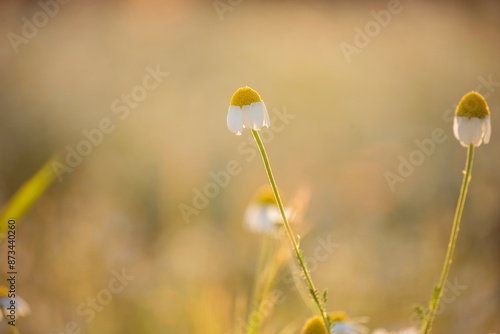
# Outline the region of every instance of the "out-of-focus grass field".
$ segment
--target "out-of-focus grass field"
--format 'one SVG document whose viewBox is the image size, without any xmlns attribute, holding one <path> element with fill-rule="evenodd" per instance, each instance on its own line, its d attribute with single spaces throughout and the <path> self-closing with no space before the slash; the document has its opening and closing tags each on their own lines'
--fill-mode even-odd
<svg viewBox="0 0 500 334">
<path fill-rule="evenodd" d="M 18 320 L 21 333 L 62 333 L 72 320 L 86 333 L 232 333 L 234 320 L 243 317 L 252 286 L 260 239 L 242 228 L 243 211 L 257 188 L 268 181 L 260 157 L 237 149 L 252 137 L 247 129 L 240 138 L 228 131 L 225 118 L 232 93 L 245 84 L 259 91 L 272 116 L 284 111 L 295 116 L 266 145 L 279 186 L 289 199 L 301 187 L 309 187 L 312 195 L 305 221 L 310 231 L 300 242 L 306 256 L 312 257 L 321 237 L 337 244 L 334 252 L 310 271 L 318 287 L 329 289 L 328 309 L 371 318 L 368 327 L 393 329 L 412 325 L 413 304 L 427 304 L 443 264 L 467 151 L 454 139 L 448 113 L 470 89 L 485 95 L 492 114 L 492 142 L 477 149 L 471 183 L 449 280 L 461 286 L 437 315 L 433 333 L 479 334 L 500 331 L 500 120 L 500 7 L 497 2 L 401 1 L 402 11 L 348 63 L 339 46 L 342 42 L 353 44 L 356 27 L 362 28 L 374 18 L 369 11 L 387 9 L 387 2 L 343 2 L 243 1 L 220 19 L 211 1 L 125 1 L 73 1 L 60 6 L 59 12 L 15 53 L 6 35 L 11 32 L 20 34 L 24 16 L 30 19 L 41 8 L 35 1 L 9 1 L 0 3 L 0 201 L 1 205 L 56 152 L 75 147 L 85 138 L 81 131 L 97 128 L 103 118 L 109 118 L 115 127 L 71 173 L 64 173 L 62 183 L 57 180 L 17 225 L 18 293 L 31 305 L 32 315 Z M 276 287 L 285 294 L 285 302 L 276 306 L 263 332 L 271 334 L 288 325 L 299 329 L 311 314 L 289 282 L 281 278 Z M 223 171 L 230 160 L 237 161 L 242 171 L 186 224 L 178 205 L 191 205 L 196 191 L 212 181 L 209 173 Z M 401 155 L 405 160 L 437 128 L 443 129 L 447 138 L 392 192 L 383 173 L 397 173 Z M 149 66 L 170 74 L 122 120 L 110 104 L 141 84 Z M 78 311 L 100 292 L 122 268 L 135 278 L 89 321 Z M 4 275 L 7 271 L 6 255 L 0 255 L 0 267 Z M 7 333 L 6 323 L 0 323 L 0 333 Z M 7 246 L 3 240 L 0 254 L 6 254 Z"/>
</svg>

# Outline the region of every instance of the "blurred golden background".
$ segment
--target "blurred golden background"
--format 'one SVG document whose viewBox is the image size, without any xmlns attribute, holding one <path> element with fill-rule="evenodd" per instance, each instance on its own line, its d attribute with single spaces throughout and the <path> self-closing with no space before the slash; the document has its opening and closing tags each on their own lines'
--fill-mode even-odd
<svg viewBox="0 0 500 334">
<path fill-rule="evenodd" d="M 235 333 L 237 320 L 246 315 L 261 238 L 243 229 L 243 212 L 256 189 L 268 180 L 248 130 L 238 137 L 228 131 L 225 118 L 232 93 L 245 84 L 257 90 L 266 104 L 275 128 L 267 132 L 267 148 L 277 181 L 288 199 L 303 185 L 312 191 L 305 221 L 311 228 L 300 244 L 310 258 L 323 239 L 337 244 L 334 251 L 310 270 L 318 288 L 329 290 L 328 310 L 344 310 L 351 316 L 370 316 L 369 328 L 397 329 L 415 324 L 412 307 L 416 302 L 426 305 L 437 282 L 446 250 L 467 152 L 453 137 L 450 115 L 463 95 L 473 89 L 484 95 L 492 113 L 492 141 L 478 148 L 454 261 L 448 280 L 455 284 L 434 323 L 434 333 L 474 334 L 500 332 L 500 177 L 499 171 L 500 49 L 500 3 L 493 1 L 400 1 L 229 1 L 6 1 L 1 3 L 0 44 L 0 201 L 2 205 L 56 152 L 62 152 L 60 162 L 68 167 L 17 225 L 18 294 L 30 304 L 32 315 L 17 321 L 20 333 L 143 333 Z M 276 306 L 263 331 L 273 334 L 288 326 L 294 334 L 312 314 L 284 277 L 276 283 L 286 301 Z M 193 199 L 234 160 L 240 171 L 196 209 Z M 418 162 L 393 183 L 387 181 L 388 172 L 399 175 L 402 163 L 412 160 Z M 88 154 L 72 160 L 73 168 L 65 160 L 73 149 Z M 119 280 L 123 286 L 111 295 L 105 291 Z M 431 139 L 434 130 L 442 129 L 441 143 Z M 428 144 L 429 154 L 421 154 L 417 142 Z M 95 144 L 85 146 L 86 134 L 94 134 Z M 6 256 L 1 256 L 2 273 L 8 272 Z M 5 239 L 0 246 L 1 254 L 7 254 Z M 8 333 L 5 323 L 0 323 L 0 333 Z"/>
</svg>

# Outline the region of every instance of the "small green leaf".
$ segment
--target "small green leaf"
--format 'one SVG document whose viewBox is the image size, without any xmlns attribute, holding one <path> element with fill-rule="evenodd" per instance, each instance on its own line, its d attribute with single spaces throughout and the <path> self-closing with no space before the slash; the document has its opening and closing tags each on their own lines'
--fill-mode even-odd
<svg viewBox="0 0 500 334">
<path fill-rule="evenodd" d="M 413 308 L 417 313 L 419 317 L 419 318 L 422 322 L 424 320 L 426 315 L 426 311 L 424 309 L 421 305 L 414 305 Z"/>
</svg>

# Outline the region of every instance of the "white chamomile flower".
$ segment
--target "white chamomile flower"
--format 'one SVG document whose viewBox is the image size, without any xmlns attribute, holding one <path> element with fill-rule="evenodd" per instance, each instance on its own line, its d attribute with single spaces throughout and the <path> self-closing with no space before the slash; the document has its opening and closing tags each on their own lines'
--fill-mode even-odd
<svg viewBox="0 0 500 334">
<path fill-rule="evenodd" d="M 366 323 L 369 319 L 366 317 L 362 317 L 354 319 L 355 318 L 349 318 L 345 312 L 340 311 L 330 313 L 330 318 L 334 325 L 332 329 L 332 333 L 339 334 L 368 334 L 368 328 L 360 323 Z"/>
<path fill-rule="evenodd" d="M 277 232 L 279 228 L 283 223 L 283 220 L 279 210 L 271 187 L 266 185 L 259 188 L 245 211 L 244 220 L 244 225 L 247 230 L 254 233 L 273 234 Z M 285 214 L 289 221 L 292 217 L 292 209 L 285 207 Z"/>
<path fill-rule="evenodd" d="M 484 142 L 486 144 L 489 142 L 491 134 L 491 125 L 489 108 L 483 96 L 473 91 L 471 91 L 462 98 L 456 110 L 454 119 L 453 130 L 455 136 L 464 147 L 469 147 L 470 145 L 479 146 Z"/>
<path fill-rule="evenodd" d="M 4 286 L 0 286 L 0 308 L 6 315 L 10 314 L 10 311 L 12 308 L 11 298 L 9 298 L 9 289 Z M 17 295 L 15 298 L 15 311 L 17 316 L 25 317 L 31 313 L 30 307 L 26 301 Z M 4 318 L 0 315 L 0 321 Z"/>
<path fill-rule="evenodd" d="M 259 94 L 254 90 L 248 87 L 241 87 L 233 95 L 231 99 L 227 117 L 227 123 L 229 130 L 233 132 L 237 135 L 241 135 L 243 128 L 246 128 L 256 130 L 261 130 L 263 126 L 268 127 L 270 126 L 270 121 L 266 107 Z"/>
</svg>

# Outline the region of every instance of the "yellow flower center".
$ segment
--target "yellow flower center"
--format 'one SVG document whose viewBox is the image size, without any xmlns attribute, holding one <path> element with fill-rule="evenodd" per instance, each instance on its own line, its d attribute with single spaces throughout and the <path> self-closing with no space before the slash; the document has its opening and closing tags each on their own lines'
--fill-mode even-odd
<svg viewBox="0 0 500 334">
<path fill-rule="evenodd" d="M 237 90 L 233 95 L 231 99 L 230 104 L 232 106 L 237 106 L 241 107 L 256 102 L 260 102 L 262 101 L 258 93 L 254 90 L 248 87 L 242 87 Z"/>
<path fill-rule="evenodd" d="M 464 96 L 457 107 L 456 111 L 456 115 L 458 116 L 472 118 L 470 117 L 483 118 L 490 114 L 488 106 L 483 96 L 478 93 L 471 91 Z"/>
<path fill-rule="evenodd" d="M 257 204 L 262 205 L 277 204 L 275 198 L 274 194 L 271 187 L 267 185 L 262 185 L 256 192 L 253 199 L 253 202 Z"/>
<path fill-rule="evenodd" d="M 330 312 L 330 317 L 331 321 L 335 321 L 335 322 L 339 321 L 344 322 L 350 319 L 348 318 L 347 314 L 343 311 L 336 311 L 331 313 Z"/>
<path fill-rule="evenodd" d="M 307 321 L 301 332 L 301 334 L 327 334 L 327 330 L 325 326 L 322 318 L 318 316 L 315 316 Z"/>
</svg>

